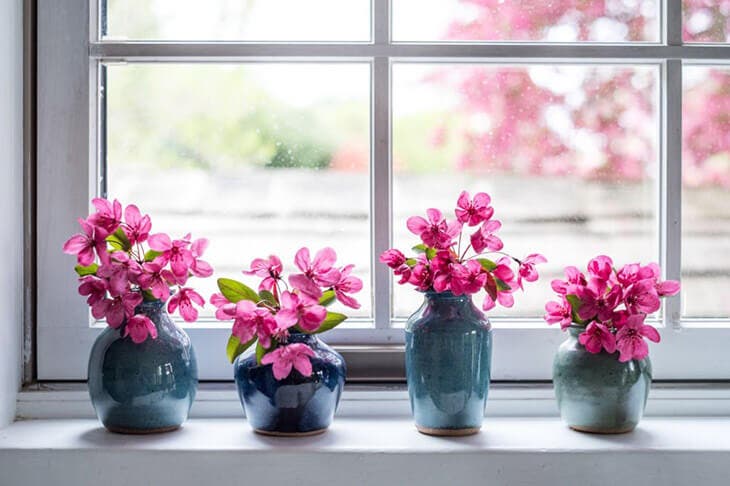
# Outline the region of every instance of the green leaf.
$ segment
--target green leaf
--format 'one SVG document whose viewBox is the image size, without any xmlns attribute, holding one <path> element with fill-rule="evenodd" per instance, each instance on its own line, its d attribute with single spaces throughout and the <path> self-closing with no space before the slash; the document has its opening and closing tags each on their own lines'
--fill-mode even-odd
<svg viewBox="0 0 730 486">
<path fill-rule="evenodd" d="M 491 260 L 486 258 L 479 258 L 477 260 L 486 271 L 490 272 L 496 269 L 497 268 L 497 264 Z"/>
<path fill-rule="evenodd" d="M 131 243 L 122 229 L 123 228 L 118 228 L 114 233 L 107 236 L 106 240 L 114 250 L 128 252 L 131 248 Z"/>
<path fill-rule="evenodd" d="M 259 343 L 261 342 L 257 342 L 256 347 L 256 359 L 258 364 L 260 365 L 263 357 L 266 353 L 267 350 Z"/>
<path fill-rule="evenodd" d="M 429 247 L 426 251 L 426 256 L 429 261 L 433 259 L 436 255 L 437 254 L 437 250 L 434 248 Z"/>
<path fill-rule="evenodd" d="M 231 335 L 228 341 L 226 348 L 226 354 L 229 360 L 229 362 L 233 363 L 236 357 L 243 353 L 256 341 L 255 337 L 247 342 L 241 343 L 239 338 L 237 336 Z"/>
<path fill-rule="evenodd" d="M 161 252 L 153 250 L 149 250 L 145 253 L 144 257 L 144 261 L 146 262 L 150 262 L 152 261 L 159 256 L 163 254 L 163 252 Z"/>
<path fill-rule="evenodd" d="M 495 277 L 496 286 L 499 291 L 507 291 L 511 290 L 511 286 L 510 286 L 505 282 L 499 278 Z"/>
<path fill-rule="evenodd" d="M 259 293 L 260 299 L 264 301 L 268 304 L 272 306 L 278 306 L 278 303 L 273 293 L 267 290 L 261 290 Z"/>
<path fill-rule="evenodd" d="M 425 244 L 419 244 L 412 247 L 412 250 L 416 251 L 418 253 L 425 253 L 428 248 Z"/>
<path fill-rule="evenodd" d="M 572 295 L 566 295 L 566 299 L 569 303 L 571 307 L 571 313 L 573 322 L 579 323 L 580 324 L 584 322 L 580 319 L 578 315 L 578 311 L 582 305 L 582 302 L 578 296 L 570 294 Z"/>
<path fill-rule="evenodd" d="M 316 330 L 310 334 L 317 334 L 325 332 L 330 330 L 340 324 L 347 319 L 347 316 L 343 314 L 334 312 L 327 312 L 325 319 Z"/>
<path fill-rule="evenodd" d="M 95 263 L 90 264 L 92 265 L 86 266 L 76 265 L 75 268 L 76 273 L 81 277 L 91 275 L 95 275 L 99 267 L 99 265 Z"/>
<path fill-rule="evenodd" d="M 335 301 L 336 297 L 335 291 L 330 289 L 324 292 L 323 293 L 319 300 L 319 305 L 325 306 L 329 305 Z"/>
<path fill-rule="evenodd" d="M 248 300 L 257 303 L 261 300 L 258 294 L 254 290 L 242 283 L 235 280 L 224 278 L 219 278 L 217 282 L 219 288 L 224 297 L 232 303 L 236 303 L 242 300 Z"/>
<path fill-rule="evenodd" d="M 410 267 L 414 267 L 418 262 L 418 260 L 414 258 L 410 258 L 405 261 L 406 265 Z"/>
</svg>

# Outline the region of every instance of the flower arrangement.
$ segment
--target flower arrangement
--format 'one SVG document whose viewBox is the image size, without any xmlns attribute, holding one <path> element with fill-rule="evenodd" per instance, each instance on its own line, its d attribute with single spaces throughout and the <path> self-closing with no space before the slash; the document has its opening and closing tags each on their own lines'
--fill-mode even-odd
<svg viewBox="0 0 730 486">
<path fill-rule="evenodd" d="M 579 341 L 589 353 L 596 354 L 604 350 L 609 353 L 619 352 L 619 362 L 644 359 L 649 351 L 645 338 L 655 342 L 660 342 L 660 336 L 655 328 L 645 323 L 646 316 L 660 309 L 660 297 L 675 295 L 680 289 L 679 282 L 670 280 L 660 281 L 661 269 L 655 262 L 642 267 L 639 263 L 627 264 L 617 271 L 610 256 L 600 255 L 589 261 L 587 268 L 587 276 L 574 266 L 565 267 L 566 280 L 553 280 L 551 286 L 560 298 L 559 302 L 551 301 L 545 305 L 546 313 L 544 318 L 548 324 L 559 323 L 562 330 L 577 326 L 585 330 L 579 335 Z"/>
<path fill-rule="evenodd" d="M 326 307 L 337 301 L 350 308 L 357 309 L 361 306 L 350 294 L 360 291 L 363 285 L 361 280 L 351 274 L 354 265 L 335 267 L 337 257 L 333 248 L 325 248 L 317 252 L 313 260 L 307 247 L 302 247 L 295 255 L 294 263 L 301 273 L 290 275 L 287 283 L 283 275 L 282 260 L 277 255 L 252 260 L 249 270 L 242 271 L 246 275 L 255 275 L 261 278 L 257 291 L 236 280 L 221 278 L 217 281 L 220 293 L 211 296 L 210 302 L 217 307 L 216 317 L 220 320 L 233 320 L 232 333 L 227 346 L 227 358 L 232 361 L 256 342 L 256 357 L 259 364 L 272 364 L 274 379 L 281 380 L 289 376 L 293 368 L 304 376 L 311 376 L 312 368 L 310 358 L 316 354 L 306 343 L 288 343 L 290 332 L 318 334 L 332 329 L 347 319 L 347 315 L 327 311 Z"/>
<path fill-rule="evenodd" d="M 451 292 L 456 295 L 475 294 L 484 289 L 486 293 L 482 307 L 486 312 L 499 304 L 505 307 L 512 307 L 514 303 L 513 293 L 518 289 L 523 289 L 523 282 L 533 282 L 538 279 L 537 264 L 546 262 L 545 257 L 539 254 L 532 254 L 521 260 L 502 251 L 504 244 L 497 234 L 502 222 L 493 219 L 494 212 L 489 195 L 482 192 L 475 194 L 472 199 L 467 191 L 463 191 L 458 198 L 455 210 L 455 219 L 448 221 L 438 209 L 431 208 L 427 210 L 427 219 L 420 216 L 412 216 L 407 221 L 407 227 L 414 234 L 420 237 L 421 243 L 412 248 L 418 255 L 408 258 L 399 249 L 388 249 L 380 255 L 380 261 L 393 269 L 395 275 L 400 277 L 399 284 L 411 284 L 421 291 Z M 462 241 L 465 228 L 477 228 L 469 237 L 469 241 L 462 252 Z"/>
<path fill-rule="evenodd" d="M 105 318 L 110 327 L 117 329 L 124 325 L 123 336 L 130 336 L 134 343 L 142 343 L 149 337 L 157 339 L 157 330 L 151 320 L 145 315 L 135 313 L 135 308 L 144 301 L 160 300 L 167 303 L 168 312 L 178 311 L 185 321 L 192 322 L 197 319 L 198 311 L 193 304 L 203 306 L 205 301 L 196 291 L 186 285 L 190 276 L 209 277 L 213 272 L 212 267 L 201 258 L 209 242 L 205 239 L 191 240 L 190 233 L 175 241 L 166 233 L 151 234 L 152 224 L 150 217 L 141 213 L 136 205 L 127 205 L 123 212 L 121 203 L 117 200 L 111 201 L 101 198 L 91 200 L 96 210 L 86 219 L 78 218 L 82 232 L 71 237 L 63 246 L 63 252 L 77 256 L 78 264 L 75 268 L 80 280 L 79 294 L 85 296 L 95 319 Z"/>
</svg>

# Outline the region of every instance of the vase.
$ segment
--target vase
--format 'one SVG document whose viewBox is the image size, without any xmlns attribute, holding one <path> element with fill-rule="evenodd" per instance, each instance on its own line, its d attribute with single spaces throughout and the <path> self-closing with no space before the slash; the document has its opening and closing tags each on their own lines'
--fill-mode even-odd
<svg viewBox="0 0 730 486">
<path fill-rule="evenodd" d="M 234 363 L 234 376 L 244 413 L 255 432 L 266 435 L 279 436 L 307 436 L 322 433 L 330 426 L 339 403 L 346 376 L 346 367 L 344 358 L 316 336 L 297 332 L 293 332 L 288 339 L 288 343 L 303 343 L 310 347 L 316 355 L 310 358 L 313 373 L 309 376 L 304 376 L 294 368 L 286 379 L 275 380 L 272 364 L 259 365 L 255 355 L 251 353 L 240 355 Z"/>
<path fill-rule="evenodd" d="M 195 352 L 187 334 L 172 321 L 161 301 L 144 302 L 135 309 L 135 314 L 143 314 L 150 318 L 157 330 L 157 339 L 147 338 L 143 343 L 135 344 L 129 336 L 121 337 L 125 323 L 118 329 L 107 327 L 96 340 L 91 351 L 88 369 L 88 384 L 91 400 L 98 418 L 108 430 L 119 433 L 144 434 L 170 431 L 179 428 L 186 420 L 198 387 L 198 373 Z"/>
<path fill-rule="evenodd" d="M 405 330 L 406 352 L 406 371 L 411 407 L 417 429 L 424 434 L 444 436 L 459 436 L 477 433 L 481 427 L 489 389 L 492 343 L 491 324 L 481 311 L 475 307 L 469 295 L 456 296 L 449 292 L 425 292 L 423 304 L 407 321 Z"/>
<path fill-rule="evenodd" d="M 597 354 L 589 353 L 577 339 L 583 328 L 575 326 L 569 329 L 568 337 L 560 346 L 555 356 L 553 368 L 553 378 L 555 393 L 562 420 L 571 428 L 579 431 L 606 434 L 624 433 L 633 430 L 639 422 L 644 412 L 651 384 L 652 374 L 651 363 L 648 357 L 642 360 L 618 361 L 619 353 L 610 353 L 603 351 Z"/>
</svg>

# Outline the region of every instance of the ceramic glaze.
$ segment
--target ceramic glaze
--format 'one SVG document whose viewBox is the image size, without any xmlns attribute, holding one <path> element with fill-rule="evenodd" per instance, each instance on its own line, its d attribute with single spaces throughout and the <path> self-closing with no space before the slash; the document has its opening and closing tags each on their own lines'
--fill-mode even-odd
<svg viewBox="0 0 730 486">
<path fill-rule="evenodd" d="M 198 387 L 198 371 L 194 350 L 187 334 L 173 323 L 160 301 L 142 303 L 134 312 L 147 315 L 156 326 L 158 337 L 136 345 L 129 337 L 122 337 L 123 326 L 118 329 L 107 327 L 95 341 L 90 355 L 88 371 L 88 385 L 92 403 L 99 419 L 109 431 L 124 433 L 153 433 L 177 429 L 186 420 Z"/>
<path fill-rule="evenodd" d="M 339 403 L 346 376 L 346 366 L 342 356 L 320 340 L 317 336 L 300 333 L 292 333 L 289 338 L 289 343 L 303 343 L 312 348 L 316 356 L 311 358 L 313 371 L 310 377 L 303 376 L 295 369 L 283 380 L 276 380 L 273 375 L 272 365 L 258 365 L 255 356 L 251 353 L 239 356 L 234 363 L 234 374 L 239 396 L 247 419 L 256 432 L 267 435 L 290 436 L 314 435 L 325 431 L 331 423 Z"/>
<path fill-rule="evenodd" d="M 489 389 L 492 342 L 491 326 L 483 313 L 474 306 L 470 296 L 455 296 L 449 292 L 425 292 L 423 305 L 406 322 L 406 369 L 411 408 L 418 431 L 433 435 L 466 435 L 476 433 L 481 427 Z"/>
<path fill-rule="evenodd" d="M 573 429 L 586 432 L 603 433 L 622 433 L 632 431 L 642 418 L 651 384 L 652 372 L 649 358 L 622 363 L 618 361 L 619 352 L 611 354 L 604 351 L 597 354 L 590 354 L 578 341 L 578 335 L 582 332 L 582 328 L 573 327 L 569 331 L 568 338 L 559 348 L 555 356 L 553 370 L 553 378 L 556 397 L 562 420 Z"/>
</svg>

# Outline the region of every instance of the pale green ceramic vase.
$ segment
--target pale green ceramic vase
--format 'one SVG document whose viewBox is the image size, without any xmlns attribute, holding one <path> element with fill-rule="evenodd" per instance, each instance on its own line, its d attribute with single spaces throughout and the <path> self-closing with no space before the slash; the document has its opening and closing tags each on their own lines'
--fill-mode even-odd
<svg viewBox="0 0 730 486">
<path fill-rule="evenodd" d="M 554 358 L 553 379 L 556 397 L 562 420 L 571 428 L 583 432 L 610 434 L 630 432 L 636 427 L 642 417 L 650 389 L 652 377 L 651 363 L 648 357 L 642 360 L 633 360 L 623 363 L 618 360 L 618 352 L 611 354 L 604 351 L 597 354 L 589 353 L 577 339 L 583 328 L 578 326 L 569 328 L 568 337 L 559 348 Z"/>
</svg>

